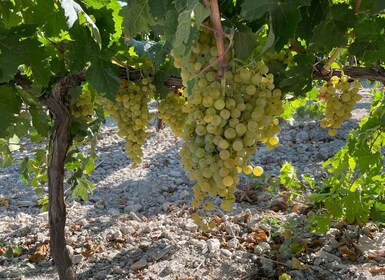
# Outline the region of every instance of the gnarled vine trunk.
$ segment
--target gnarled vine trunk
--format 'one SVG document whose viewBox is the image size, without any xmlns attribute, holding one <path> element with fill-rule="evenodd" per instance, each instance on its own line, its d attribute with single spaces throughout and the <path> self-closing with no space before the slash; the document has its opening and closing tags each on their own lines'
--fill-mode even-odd
<svg viewBox="0 0 385 280">
<path fill-rule="evenodd" d="M 71 144 L 70 126 L 71 124 L 71 113 L 67 103 L 67 93 L 70 88 L 80 85 L 85 78 L 85 72 L 81 72 L 75 75 L 70 75 L 66 76 L 53 85 L 51 94 L 48 96 L 43 96 L 41 99 L 42 104 L 46 105 L 51 113 L 53 118 L 53 123 L 52 134 L 50 140 L 50 151 L 48 165 L 49 212 L 50 242 L 51 253 L 55 264 L 58 270 L 60 280 L 71 280 L 76 279 L 76 274 L 74 269 L 68 252 L 66 248 L 65 235 L 66 209 L 64 201 L 64 185 L 65 163 L 66 156 Z"/>
</svg>

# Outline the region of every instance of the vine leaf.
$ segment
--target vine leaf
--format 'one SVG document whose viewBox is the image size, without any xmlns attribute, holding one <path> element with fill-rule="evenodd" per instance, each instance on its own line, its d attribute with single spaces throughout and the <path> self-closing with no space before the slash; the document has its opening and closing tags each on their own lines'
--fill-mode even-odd
<svg viewBox="0 0 385 280">
<path fill-rule="evenodd" d="M 174 42 L 173 47 L 175 53 L 186 58 L 190 55 L 192 45 L 193 45 L 198 38 L 199 34 L 198 30 L 203 21 L 209 16 L 210 12 L 209 7 L 206 7 L 197 0 L 190 0 L 187 4 L 187 8 L 179 14 L 177 28 L 175 34 L 175 38 Z M 192 28 L 193 16 L 195 17 L 194 25 Z"/>
<path fill-rule="evenodd" d="M 351 10 L 347 4 L 338 4 L 333 6 L 333 8 L 329 10 L 327 17 L 318 25 L 314 28 L 313 33 L 313 41 L 314 45 L 323 48 L 330 49 L 334 47 L 341 47 L 346 45 L 348 41 L 346 34 L 349 28 L 351 28 L 355 26 L 357 18 L 353 10 Z"/>
<path fill-rule="evenodd" d="M 13 29 L 11 29 L 9 35 L 0 39 L 0 82 L 7 82 L 12 79 L 20 65 L 24 64 L 31 67 L 34 79 L 40 84 L 44 84 L 48 83 L 50 73 L 44 62 L 46 58 L 46 54 L 37 40 L 31 38 L 27 38 L 23 40 L 19 40 L 17 32 L 12 34 Z"/>
<path fill-rule="evenodd" d="M 293 60 L 294 65 L 286 72 L 284 74 L 285 78 L 281 79 L 279 86 L 283 91 L 289 92 L 293 92 L 297 95 L 303 94 L 312 89 L 312 76 L 314 59 L 314 55 L 304 54 L 297 54 Z"/>
<path fill-rule="evenodd" d="M 116 67 L 112 64 L 100 58 L 100 59 L 92 61 L 91 65 L 87 72 L 87 79 L 92 87 L 98 91 L 102 93 L 106 93 L 106 96 L 111 99 L 115 98 L 115 94 L 119 85 L 119 79 L 117 75 L 117 65 Z"/>
<path fill-rule="evenodd" d="M 299 9 L 301 7 L 310 5 L 311 0 L 288 0 L 284 1 L 280 0 L 261 0 L 257 1 L 251 0 L 245 0 L 241 6 L 241 16 L 244 16 L 247 20 L 252 21 L 262 18 L 267 13 L 269 14 L 270 22 L 270 26 L 274 32 L 276 40 L 275 45 L 275 50 L 280 50 L 287 43 L 289 39 L 293 37 L 299 21 L 301 20 L 301 15 Z"/>
<path fill-rule="evenodd" d="M 138 34 L 142 32 L 149 32 L 150 28 L 149 26 L 154 24 L 154 20 L 150 13 L 148 0 L 126 0 L 127 5 L 122 8 L 119 14 L 123 17 L 123 24 L 124 32 L 128 34 L 129 36 L 134 37 Z"/>
<path fill-rule="evenodd" d="M 10 125 L 16 121 L 15 113 L 17 115 L 20 111 L 22 102 L 20 98 L 18 97 L 16 89 L 12 87 L 3 84 L 0 88 L 0 120 L 1 118 L 0 127 L 0 138 L 4 138 L 8 135 L 7 129 Z"/>
<path fill-rule="evenodd" d="M 178 54 L 183 54 L 185 50 L 185 45 L 188 41 L 190 33 L 191 26 L 192 20 L 192 12 L 190 9 L 179 14 L 178 19 L 178 24 L 175 36 L 174 51 Z"/>
<path fill-rule="evenodd" d="M 79 13 L 83 14 L 83 15 L 85 19 L 92 31 L 93 36 L 100 47 L 101 45 L 101 36 L 99 30 L 96 25 L 93 21 L 88 14 L 87 15 L 79 4 L 72 0 L 62 0 L 61 2 L 61 6 L 63 9 L 67 18 L 67 24 L 69 28 L 73 28 L 72 27 L 75 22 L 75 21 L 79 19 L 78 15 Z"/>
<path fill-rule="evenodd" d="M 59 35 L 61 31 L 66 29 L 66 20 L 65 16 L 64 11 L 55 5 L 54 1 L 37 0 L 37 5 L 35 5 L 33 13 L 33 17 L 34 23 L 39 25 L 44 31 L 45 35 L 49 37 L 55 37 Z"/>
<path fill-rule="evenodd" d="M 31 105 L 29 109 L 30 115 L 31 113 L 33 127 L 35 128 L 38 134 L 44 137 L 47 137 L 50 128 L 49 123 L 49 118 L 46 111 L 41 108 L 36 107 L 38 106 Z"/>
<path fill-rule="evenodd" d="M 312 0 L 311 5 L 306 7 L 300 7 L 301 17 L 301 21 L 298 25 L 296 36 L 300 37 L 306 40 L 310 40 L 313 36 L 313 28 L 326 18 L 327 12 L 326 12 L 330 7 L 329 0 Z"/>
<path fill-rule="evenodd" d="M 234 47 L 235 57 L 241 59 L 241 60 L 245 60 L 251 56 L 255 48 L 257 47 L 258 43 L 257 38 L 258 40 L 258 35 L 253 32 L 249 30 L 245 32 L 236 32 L 234 35 Z"/>
<path fill-rule="evenodd" d="M 361 22 L 360 23 L 355 30 L 357 37 L 350 47 L 350 52 L 353 54 L 363 58 L 368 65 L 369 65 L 375 62 L 379 59 L 382 61 L 385 61 L 385 50 L 383 46 L 385 45 L 385 40 L 382 36 L 378 36 L 378 34 L 381 34 L 382 30 L 385 25 L 385 18 L 369 18 Z"/>
</svg>

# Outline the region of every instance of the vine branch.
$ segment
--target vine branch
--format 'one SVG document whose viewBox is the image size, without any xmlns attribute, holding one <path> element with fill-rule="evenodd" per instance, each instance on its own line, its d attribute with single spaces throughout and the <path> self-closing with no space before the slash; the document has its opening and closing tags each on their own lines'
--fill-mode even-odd
<svg viewBox="0 0 385 280">
<path fill-rule="evenodd" d="M 218 52 L 218 59 L 220 67 L 219 68 L 217 74 L 218 78 L 223 78 L 224 76 L 225 71 L 227 63 L 225 53 L 224 43 L 223 36 L 223 31 L 221 23 L 219 8 L 217 0 L 210 0 L 210 6 L 211 10 L 210 17 L 213 24 L 215 30 L 214 33 L 216 39 L 216 43 Z M 209 1 L 205 1 L 206 3 Z"/>
<path fill-rule="evenodd" d="M 331 70 L 331 66 L 334 61 L 335 61 L 342 49 L 341 48 L 337 48 L 327 62 L 323 67 L 321 70 L 321 72 L 324 76 L 325 75 L 329 74 Z"/>
<path fill-rule="evenodd" d="M 322 74 L 321 70 L 324 68 L 318 67 L 320 68 L 315 67 L 313 73 L 313 79 L 328 80 L 333 76 L 337 76 L 340 77 L 343 73 L 350 77 L 354 79 L 365 79 L 373 81 L 379 81 L 385 85 L 385 69 L 379 66 L 373 67 L 360 67 L 350 66 L 346 66 L 341 69 L 330 69 L 330 72 L 326 74 Z"/>
</svg>

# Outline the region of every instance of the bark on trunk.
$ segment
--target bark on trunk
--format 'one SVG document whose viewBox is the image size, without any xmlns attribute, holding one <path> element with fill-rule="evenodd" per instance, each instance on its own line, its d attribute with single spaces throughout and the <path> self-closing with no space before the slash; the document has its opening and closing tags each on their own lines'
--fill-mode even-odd
<svg viewBox="0 0 385 280">
<path fill-rule="evenodd" d="M 67 104 L 67 95 L 69 88 L 80 85 L 85 78 L 85 71 L 74 75 L 69 75 L 63 78 L 53 86 L 51 94 L 47 97 L 42 96 L 41 102 L 49 108 L 53 118 L 53 127 L 50 142 L 50 152 L 48 166 L 49 211 L 50 241 L 51 252 L 55 265 L 58 270 L 60 280 L 72 280 L 76 279 L 76 274 L 74 269 L 68 252 L 66 248 L 65 235 L 66 209 L 64 201 L 64 183 L 65 161 L 68 150 L 71 144 L 70 126 L 71 122 L 71 115 L 70 110 Z"/>
</svg>

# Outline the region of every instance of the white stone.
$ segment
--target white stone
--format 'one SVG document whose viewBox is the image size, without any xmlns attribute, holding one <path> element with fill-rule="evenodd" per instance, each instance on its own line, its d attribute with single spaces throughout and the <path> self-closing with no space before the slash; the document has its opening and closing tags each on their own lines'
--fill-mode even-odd
<svg viewBox="0 0 385 280">
<path fill-rule="evenodd" d="M 212 238 L 207 240 L 207 245 L 209 252 L 215 252 L 219 250 L 220 248 L 220 241 L 218 239 Z"/>
</svg>

